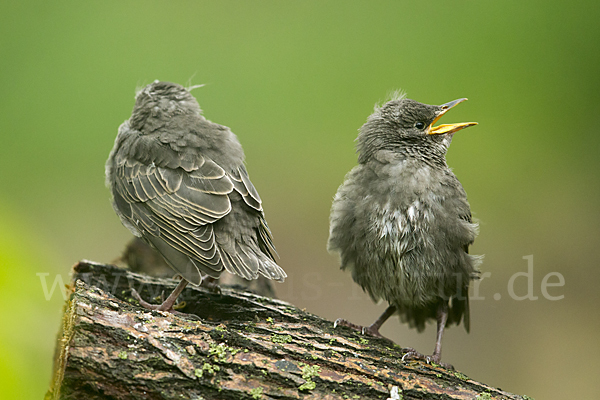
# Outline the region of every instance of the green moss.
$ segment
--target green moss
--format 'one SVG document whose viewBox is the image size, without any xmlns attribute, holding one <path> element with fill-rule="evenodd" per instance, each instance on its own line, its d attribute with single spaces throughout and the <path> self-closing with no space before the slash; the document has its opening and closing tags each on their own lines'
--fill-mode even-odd
<svg viewBox="0 0 600 400">
<path fill-rule="evenodd" d="M 460 372 L 454 372 L 454 376 L 462 380 L 468 380 L 469 378 L 467 376 Z"/>
<path fill-rule="evenodd" d="M 208 375 L 214 375 L 216 371 L 217 372 L 220 371 L 220 367 L 217 365 L 212 365 L 208 363 L 204 363 L 203 367 L 200 369 L 195 369 L 194 373 L 198 378 L 202 378 L 205 372 Z"/>
<path fill-rule="evenodd" d="M 524 400 L 534 400 L 533 398 L 526 395 L 523 395 L 522 398 Z"/>
<path fill-rule="evenodd" d="M 291 335 L 283 335 L 273 334 L 271 338 L 271 341 L 274 343 L 281 344 L 290 343 L 292 342 L 292 338 Z"/>
<path fill-rule="evenodd" d="M 128 356 L 127 357 L 127 352 L 125 351 L 121 351 L 118 353 L 118 357 L 121 359 L 126 360 Z"/>
<path fill-rule="evenodd" d="M 227 352 L 234 356 L 242 350 L 227 346 L 223 343 L 217 344 L 212 343 L 209 347 L 209 356 L 214 356 L 215 361 L 222 363 L 227 363 Z"/>
<path fill-rule="evenodd" d="M 218 325 L 220 326 L 216 326 L 214 329 L 217 331 L 221 332 L 226 331 L 226 328 L 222 326 Z"/>
<path fill-rule="evenodd" d="M 357 344 L 367 345 L 369 343 L 367 339 L 361 338 L 363 337 L 355 338 L 350 337 L 346 339 Z M 386 347 L 387 350 L 392 350 L 388 347 Z M 331 340 L 330 343 L 331 345 Z"/>
<path fill-rule="evenodd" d="M 309 379 L 315 376 L 319 376 L 320 370 L 320 366 L 316 365 L 308 365 L 303 363 L 299 363 L 299 365 L 302 369 L 302 378 L 305 379 Z"/>
<path fill-rule="evenodd" d="M 252 389 L 248 392 L 252 395 L 253 399 L 254 399 L 258 400 L 262 398 L 263 391 L 264 390 L 260 387 Z"/>
<path fill-rule="evenodd" d="M 266 319 L 266 323 L 267 322 L 271 324 L 275 323 L 274 322 L 273 318 L 271 317 L 267 317 Z"/>
<path fill-rule="evenodd" d="M 319 376 L 320 370 L 320 366 L 316 365 L 308 365 L 303 363 L 299 363 L 299 365 L 302 369 L 302 378 L 307 381 L 299 387 L 299 390 L 311 390 L 316 387 L 316 383 L 312 381 L 311 377 Z"/>
<path fill-rule="evenodd" d="M 301 385 L 298 389 L 298 390 L 302 391 L 306 390 L 306 391 L 315 389 L 316 385 L 316 383 L 311 380 L 307 380 L 306 382 Z"/>
<path fill-rule="evenodd" d="M 492 398 L 490 394 L 488 393 L 482 393 L 478 395 L 477 395 L 475 399 L 478 400 L 491 400 Z"/>
<path fill-rule="evenodd" d="M 209 349 L 209 356 L 214 356 L 215 360 L 222 363 L 226 362 L 227 358 L 226 350 L 227 348 L 224 343 L 217 345 L 213 343 L 214 344 L 210 344 Z"/>
</svg>

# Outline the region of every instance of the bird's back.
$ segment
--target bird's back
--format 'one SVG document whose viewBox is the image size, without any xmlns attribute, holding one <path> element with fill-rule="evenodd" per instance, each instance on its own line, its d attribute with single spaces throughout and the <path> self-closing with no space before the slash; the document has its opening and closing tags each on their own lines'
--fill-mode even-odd
<svg viewBox="0 0 600 400">
<path fill-rule="evenodd" d="M 179 85 L 157 82 L 147 87 L 138 97 L 132 118 L 122 124 L 106 166 L 107 182 L 113 194 L 113 205 L 124 225 L 159 251 L 171 267 L 192 283 L 199 283 L 202 275 L 219 276 L 224 269 L 248 279 L 255 279 L 259 273 L 271 279 L 283 280 L 287 274 L 273 261 L 275 252 L 270 231 L 264 218 L 260 197 L 251 182 L 243 163 L 244 155 L 236 136 L 227 128 L 204 119 L 194 98 Z"/>
</svg>

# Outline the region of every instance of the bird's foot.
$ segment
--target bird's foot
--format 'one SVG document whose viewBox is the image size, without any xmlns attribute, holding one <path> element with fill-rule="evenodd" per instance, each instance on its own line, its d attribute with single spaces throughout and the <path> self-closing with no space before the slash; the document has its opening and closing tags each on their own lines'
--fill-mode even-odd
<svg viewBox="0 0 600 400">
<path fill-rule="evenodd" d="M 344 326 L 350 328 L 354 330 L 362 330 L 363 327 L 359 325 L 354 324 L 344 319 L 340 318 L 338 318 L 334 323 L 334 329 L 338 327 L 336 326 Z"/>
<path fill-rule="evenodd" d="M 175 304 L 169 304 L 167 300 L 160 304 L 153 304 L 149 303 L 142 299 L 138 292 L 132 288 L 131 291 L 132 295 L 139 303 L 143 307 L 150 310 L 162 311 L 186 318 L 186 319 L 201 320 L 198 316 L 194 314 L 185 313 L 175 310 L 182 309 L 186 306 L 185 301 L 178 302 Z"/>
<path fill-rule="evenodd" d="M 220 287 L 218 283 L 219 282 L 217 278 L 214 278 L 206 276 L 205 278 L 204 276 L 200 286 L 206 288 L 210 292 L 214 294 L 222 294 L 221 288 Z"/>
<path fill-rule="evenodd" d="M 366 327 L 352 323 L 344 319 L 340 318 L 334 322 L 334 330 L 338 326 L 345 326 L 354 330 L 360 331 L 364 335 L 370 335 L 376 337 L 383 338 L 379 331 L 378 327 L 371 325 Z"/>
<path fill-rule="evenodd" d="M 445 363 L 441 362 L 441 356 L 436 354 L 430 355 L 424 355 L 418 352 L 412 348 L 404 348 L 403 351 L 406 351 L 401 360 L 404 362 L 408 360 L 419 360 L 424 361 L 428 364 L 435 364 L 441 366 L 446 369 L 451 370 L 456 369 L 450 364 Z"/>
<path fill-rule="evenodd" d="M 169 304 L 164 304 L 167 302 L 164 302 L 158 305 L 149 303 L 142 299 L 140 295 L 136 290 L 132 288 L 131 291 L 132 296 L 139 302 L 140 306 L 141 306 L 147 309 L 154 310 L 170 312 L 173 312 L 173 305 L 172 303 L 169 307 Z"/>
<path fill-rule="evenodd" d="M 369 334 L 369 335 L 380 338 L 384 338 L 384 337 L 379 331 L 378 327 L 376 327 L 372 325 L 371 325 L 367 327 L 362 327 L 362 334 L 365 335 Z"/>
</svg>

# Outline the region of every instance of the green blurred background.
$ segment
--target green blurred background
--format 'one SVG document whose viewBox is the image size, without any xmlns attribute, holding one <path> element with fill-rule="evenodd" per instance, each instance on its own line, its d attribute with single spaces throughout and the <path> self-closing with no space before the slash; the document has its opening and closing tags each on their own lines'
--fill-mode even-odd
<svg viewBox="0 0 600 400">
<path fill-rule="evenodd" d="M 542 399 L 591 398 L 600 393 L 599 289 L 600 223 L 600 133 L 597 127 L 600 102 L 600 8 L 596 1 L 470 1 L 403 1 L 104 2 L 50 2 L 4 1 L 0 6 L 0 318 L 0 393 L 1 398 L 40 399 L 47 389 L 63 300 L 58 287 L 47 301 L 40 279 L 45 277 L 49 290 L 58 275 L 67 284 L 70 266 L 82 258 L 108 263 L 118 256 L 131 236 L 114 215 L 104 183 L 104 165 L 120 124 L 130 116 L 136 87 L 157 79 L 207 85 L 193 92 L 208 119 L 230 126 L 245 147 L 249 175 L 260 192 L 288 280 L 277 288 L 279 297 L 332 320 L 340 316 L 365 325 L 373 321 L 386 306 L 372 304 L 325 250 L 331 199 L 344 176 L 356 162 L 353 139 L 375 105 L 397 88 L 423 103 L 440 104 L 463 96 L 471 99 L 450 112 L 442 122 L 478 121 L 480 125 L 456 135 L 447 159 L 467 191 L 475 217 L 481 221 L 481 233 L 471 252 L 487 256 L 481 270 L 492 274 L 480 284 L 479 294 L 486 300 L 473 301 L 470 336 L 461 327 L 447 330 L 443 358 L 471 377 L 510 391 Z M 435 340 L 432 325 L 422 335 L 393 319 L 381 331 L 396 342 L 430 354 Z M 527 255 L 533 255 L 533 300 L 511 300 L 507 285 L 514 273 L 527 271 Z M 549 295 L 565 297 L 554 302 L 542 297 L 541 282 L 550 271 L 563 274 L 565 285 L 548 289 Z M 514 281 L 518 296 L 528 292 L 525 277 Z"/>
</svg>

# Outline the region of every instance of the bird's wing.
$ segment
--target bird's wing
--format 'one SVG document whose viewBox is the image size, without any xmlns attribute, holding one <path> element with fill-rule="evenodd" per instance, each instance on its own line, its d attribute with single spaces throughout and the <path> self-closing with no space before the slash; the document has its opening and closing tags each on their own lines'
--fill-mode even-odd
<svg viewBox="0 0 600 400">
<path fill-rule="evenodd" d="M 259 248 L 273 260 L 277 253 L 274 246 L 271 232 L 264 217 L 261 199 L 257 191 L 253 185 L 244 166 L 242 164 L 237 170 L 230 174 L 235 189 L 243 198 L 245 203 L 260 213 L 260 225 L 258 229 L 259 235 Z"/>
<path fill-rule="evenodd" d="M 198 155 L 192 164 L 186 165 L 188 172 L 182 168 L 174 168 L 174 160 L 167 151 L 157 163 L 146 164 L 134 156 L 117 158 L 115 166 L 115 184 L 113 190 L 114 201 L 122 212 L 138 229 L 144 238 L 157 249 L 175 270 L 191 282 L 198 284 L 201 280 L 200 274 L 218 276 L 224 267 L 221 251 L 216 243 L 212 224 L 231 212 L 231 203 L 228 195 L 234 188 L 232 180 L 221 167 L 211 160 Z"/>
<path fill-rule="evenodd" d="M 235 189 L 243 198 L 246 204 L 258 211 L 262 211 L 262 203 L 257 191 L 250 180 L 247 172 L 244 166 L 242 164 L 238 169 L 230 174 Z"/>
<path fill-rule="evenodd" d="M 457 303 L 461 303 L 455 306 L 454 309 L 457 313 L 456 324 L 460 323 L 461 314 L 462 314 L 463 324 L 466 331 L 468 334 L 470 331 L 470 313 L 469 296 L 468 291 L 470 282 L 468 281 L 463 283 L 463 287 L 458 288 L 459 292 Z M 459 218 L 469 223 L 472 223 L 472 215 L 469 206 L 467 202 L 466 207 L 459 210 Z M 472 242 L 463 246 L 463 249 L 468 255 L 469 251 L 469 247 L 472 243 Z"/>
<path fill-rule="evenodd" d="M 117 207 L 143 237 L 155 247 L 175 270 L 192 283 L 200 283 L 202 274 L 218 277 L 223 269 L 249 279 L 255 279 L 259 273 L 271 279 L 282 280 L 287 275 L 274 261 L 275 249 L 270 231 L 264 218 L 261 200 L 243 165 L 229 173 L 212 160 L 193 151 L 196 138 L 184 135 L 165 138 L 134 134 L 122 143 L 122 151 L 116 152 L 113 165 L 115 180 L 113 187 L 113 198 Z M 234 190 L 242 197 L 244 202 L 253 210 L 260 223 L 257 228 L 257 238 L 246 244 L 225 236 L 216 238 L 213 224 L 231 212 L 232 205 L 230 196 Z M 175 152 L 173 140 L 180 149 Z"/>
<path fill-rule="evenodd" d="M 449 197 L 452 201 L 450 205 L 452 209 L 456 211 L 459 219 L 469 224 L 473 223 L 469 204 L 467 200 L 467 194 L 457 178 L 449 171 L 448 171 L 446 184 L 451 195 Z M 462 282 L 462 286 L 457 288 L 458 291 L 457 296 L 453 297 L 450 312 L 448 323 L 454 323 L 458 324 L 462 321 L 467 333 L 470 329 L 470 309 L 468 292 L 469 288 L 470 280 L 466 278 L 466 282 Z M 464 243 L 462 247 L 465 253 L 469 254 L 469 247 L 473 242 L 472 240 L 467 243 Z"/>
</svg>

